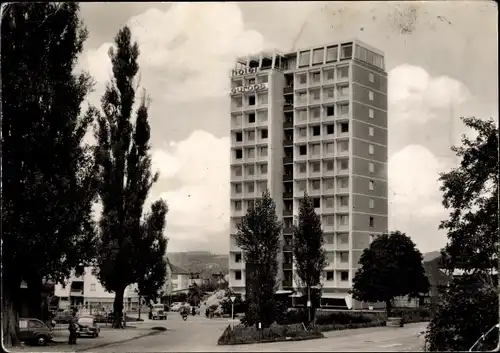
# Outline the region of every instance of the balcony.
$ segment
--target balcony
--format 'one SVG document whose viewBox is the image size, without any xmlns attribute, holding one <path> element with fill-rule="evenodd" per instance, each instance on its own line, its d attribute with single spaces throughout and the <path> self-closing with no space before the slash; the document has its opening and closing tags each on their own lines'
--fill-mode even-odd
<svg viewBox="0 0 500 353">
<path fill-rule="evenodd" d="M 287 217 L 293 216 L 293 210 L 283 210 L 283 216 L 285 217 L 289 216 Z"/>
<path fill-rule="evenodd" d="M 297 99 L 296 102 L 295 101 L 297 107 L 302 106 L 306 106 L 307 104 L 307 100 L 305 99 Z"/>
<path fill-rule="evenodd" d="M 293 192 L 284 192 L 283 195 L 283 199 L 292 199 L 293 197 Z"/>
<path fill-rule="evenodd" d="M 283 124 L 283 128 L 285 129 L 289 129 L 293 128 L 294 124 L 293 125 L 293 121 L 287 121 L 289 122 L 284 122 Z"/>
<path fill-rule="evenodd" d="M 283 140 L 283 145 L 284 147 L 293 146 L 293 140 L 289 139 L 285 139 L 287 140 Z"/>
<path fill-rule="evenodd" d="M 284 271 L 285 270 L 293 270 L 293 263 L 291 262 L 284 262 L 282 267 Z"/>
<path fill-rule="evenodd" d="M 291 280 L 283 280 L 282 283 L 282 287 L 285 288 L 293 288 L 293 281 Z"/>
<path fill-rule="evenodd" d="M 338 224 L 337 227 L 337 231 L 347 231 L 349 230 L 349 226 L 345 224 Z"/>
<path fill-rule="evenodd" d="M 348 205 L 342 205 L 338 204 L 337 207 L 337 212 L 342 213 L 348 213 L 349 211 L 349 209 Z"/>
<path fill-rule="evenodd" d="M 231 287 L 245 287 L 245 283 L 244 280 L 237 280 L 233 278 L 230 278 L 229 285 Z"/>
<path fill-rule="evenodd" d="M 230 269 L 235 270 L 243 270 L 245 266 L 243 261 L 237 262 L 235 260 L 231 260 L 229 266 Z"/>
<path fill-rule="evenodd" d="M 349 187 L 343 187 L 339 186 L 337 189 L 337 194 L 345 194 L 349 193 Z"/>
<path fill-rule="evenodd" d="M 347 243 L 340 243 L 337 239 L 337 243 L 336 250 L 349 250 L 349 245 L 348 241 Z"/>
<path fill-rule="evenodd" d="M 349 174 L 349 169 L 347 168 L 345 169 L 339 169 L 337 173 L 340 176 L 344 176 Z"/>
<path fill-rule="evenodd" d="M 284 87 L 283 92 L 285 94 L 289 94 L 293 93 L 294 89 L 294 87 L 295 86 L 292 85 Z"/>
<path fill-rule="evenodd" d="M 238 209 L 240 210 L 231 210 L 231 217 L 241 217 L 245 215 L 245 214 L 242 209 Z"/>
<path fill-rule="evenodd" d="M 283 234 L 293 234 L 293 228 L 291 227 L 287 227 L 283 228 Z"/>
<path fill-rule="evenodd" d="M 82 289 L 77 289 L 71 288 L 70 292 L 70 296 L 76 296 L 81 297 L 79 296 L 83 297 L 84 295 L 84 290 Z"/>
<path fill-rule="evenodd" d="M 293 157 L 283 157 L 283 164 L 293 164 Z"/>
<path fill-rule="evenodd" d="M 349 156 L 349 152 L 348 148 L 343 148 L 339 147 L 337 150 L 337 156 L 339 156 L 344 157 Z"/>
<path fill-rule="evenodd" d="M 231 112 L 238 112 L 242 110 L 243 106 L 240 104 L 241 105 L 233 104 L 231 106 Z"/>
<path fill-rule="evenodd" d="M 336 265 L 336 269 L 343 270 L 349 270 L 349 262 L 345 262 L 337 261 Z"/>
<path fill-rule="evenodd" d="M 319 196 L 321 193 L 321 189 L 317 188 L 319 189 L 314 189 L 310 188 L 308 191 L 309 196 Z"/>
<path fill-rule="evenodd" d="M 285 102 L 283 108 L 285 112 L 288 111 L 292 111 L 294 108 L 293 102 Z"/>
<path fill-rule="evenodd" d="M 293 250 L 293 245 L 291 244 L 284 244 L 283 247 L 283 251 L 286 252 L 292 252 Z"/>
<path fill-rule="evenodd" d="M 293 181 L 293 175 L 291 174 L 284 174 L 283 177 L 283 181 Z"/>
</svg>

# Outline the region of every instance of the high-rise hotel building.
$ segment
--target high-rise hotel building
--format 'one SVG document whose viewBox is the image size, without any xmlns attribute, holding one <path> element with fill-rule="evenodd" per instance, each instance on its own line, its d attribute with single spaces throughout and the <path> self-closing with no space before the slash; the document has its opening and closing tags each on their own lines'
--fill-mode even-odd
<svg viewBox="0 0 500 353">
<path fill-rule="evenodd" d="M 231 75 L 231 164 L 229 285 L 236 292 L 245 293 L 245 268 L 243 255 L 234 238 L 238 223 L 247 210 L 261 196 L 263 189 L 268 188 L 275 202 L 278 216 L 283 222 L 283 249 L 280 259 L 279 281 L 282 292 L 296 288 L 292 248 L 292 225 L 297 221 L 299 201 L 305 190 L 313 199 L 317 212 L 321 217 L 328 262 L 323 278 L 322 306 L 337 306 L 358 307 L 362 304 L 353 302 L 348 295 L 361 253 L 377 235 L 388 232 L 388 203 L 387 162 L 388 158 L 387 79 L 382 52 L 356 39 L 324 46 L 298 50 L 290 53 L 264 53 L 239 59 Z"/>
</svg>

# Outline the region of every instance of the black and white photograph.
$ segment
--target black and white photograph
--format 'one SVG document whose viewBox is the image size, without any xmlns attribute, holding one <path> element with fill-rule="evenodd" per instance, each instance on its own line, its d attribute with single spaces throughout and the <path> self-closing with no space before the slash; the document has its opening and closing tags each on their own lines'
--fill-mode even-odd
<svg viewBox="0 0 500 353">
<path fill-rule="evenodd" d="M 1 297 L 2 347 L 9 352 L 349 352 L 500 352 L 498 46 L 498 4 L 492 1 L 407 1 L 76 2 L 14 2 L 1 4 L 1 231 Z"/>
</svg>

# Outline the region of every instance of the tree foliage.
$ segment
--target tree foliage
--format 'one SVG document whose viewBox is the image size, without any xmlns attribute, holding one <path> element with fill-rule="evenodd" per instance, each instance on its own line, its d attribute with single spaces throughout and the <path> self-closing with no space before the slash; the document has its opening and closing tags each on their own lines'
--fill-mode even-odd
<svg viewBox="0 0 500 353">
<path fill-rule="evenodd" d="M 381 236 L 374 240 L 369 247 L 363 251 L 359 262 L 361 266 L 354 276 L 352 293 L 354 299 L 366 302 L 385 302 L 388 314 L 390 314 L 391 303 L 395 297 L 403 296 L 418 297 L 420 293 L 427 293 L 429 289 L 429 283 L 422 264 L 423 257 L 411 239 L 399 231 L 395 231 Z"/>
<path fill-rule="evenodd" d="M 81 114 L 81 105 L 92 87 L 92 79 L 87 73 L 74 73 L 75 65 L 88 35 L 79 18 L 79 7 L 77 3 L 12 3 L 2 8 L 1 39 L 2 68 L 2 226 L 3 240 L 2 264 L 3 336 L 5 345 L 17 343 L 19 293 L 21 281 L 27 282 L 32 309 L 31 315 L 38 316 L 41 306 L 41 294 L 44 280 L 62 283 L 70 275 L 73 268 L 81 262 L 87 263 L 94 255 L 95 225 L 92 219 L 92 207 L 97 188 L 93 156 L 84 138 L 93 116 Z"/>
<path fill-rule="evenodd" d="M 321 283 L 322 274 L 327 264 L 326 253 L 323 247 L 324 241 L 320 217 L 316 214 L 313 201 L 305 192 L 304 197 L 300 202 L 298 226 L 293 226 L 293 251 L 296 268 L 296 273 L 304 296 L 309 296 L 311 300 L 312 319 L 314 316 L 315 309 L 320 306 L 321 291 L 318 287 Z"/>
<path fill-rule="evenodd" d="M 150 214 L 143 219 L 143 208 L 151 188 L 158 178 L 158 174 L 151 173 L 150 138 L 150 128 L 148 120 L 148 100 L 144 92 L 137 107 L 135 125 L 131 121 L 136 94 L 135 79 L 139 69 L 138 61 L 139 49 L 137 43 L 132 43 L 130 29 L 124 26 L 115 37 L 115 47 L 110 49 L 109 54 L 112 64 L 113 77 L 107 86 L 101 101 L 102 114 L 96 109 L 92 109 L 97 118 L 97 126 L 95 132 L 98 145 L 95 151 L 96 159 L 99 165 L 99 194 L 102 205 L 102 212 L 99 223 L 100 231 L 100 239 L 98 246 L 97 266 L 95 273 L 105 288 L 115 293 L 114 308 L 114 327 L 120 327 L 123 305 L 123 294 L 127 286 L 136 283 L 143 289 L 147 288 L 149 295 L 157 287 L 164 286 L 166 262 L 164 262 L 166 243 L 162 238 L 167 207 L 164 201 L 160 200 L 153 203 Z"/>
<path fill-rule="evenodd" d="M 277 256 L 281 248 L 281 224 L 278 220 L 275 209 L 275 204 L 267 189 L 262 195 L 261 199 L 256 202 L 255 206 L 250 208 L 239 224 L 236 239 L 237 245 L 242 249 L 247 268 L 245 272 L 247 288 L 246 299 L 248 306 L 245 321 L 248 325 L 257 325 L 260 321 L 264 327 L 274 322 L 274 295 L 277 288 L 278 260 Z"/>
<path fill-rule="evenodd" d="M 460 163 L 455 169 L 441 175 L 443 198 L 443 206 L 450 211 L 449 219 L 442 222 L 440 228 L 447 231 L 448 243 L 442 250 L 442 261 L 444 266 L 451 274 L 457 269 L 463 272 L 462 276 L 455 277 L 437 310 L 428 328 L 426 339 L 431 350 L 468 350 L 481 335 L 498 322 L 498 296 L 496 271 L 498 258 L 498 172 L 499 168 L 498 147 L 498 128 L 493 120 L 482 120 L 475 118 L 462 118 L 465 125 L 477 134 L 475 138 L 463 136 L 461 146 L 451 148 L 460 159 Z"/>
<path fill-rule="evenodd" d="M 194 283 L 188 287 L 188 303 L 192 306 L 196 306 L 200 303 L 202 295 L 203 295 L 202 291 L 200 287 L 197 283 Z"/>
</svg>

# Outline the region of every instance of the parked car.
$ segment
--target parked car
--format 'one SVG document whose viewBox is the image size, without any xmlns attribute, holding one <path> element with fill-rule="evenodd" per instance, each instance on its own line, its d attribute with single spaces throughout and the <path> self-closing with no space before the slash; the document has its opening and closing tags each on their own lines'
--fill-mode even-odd
<svg viewBox="0 0 500 353">
<path fill-rule="evenodd" d="M 19 318 L 19 339 L 29 344 L 36 344 L 40 346 L 45 346 L 47 342 L 52 339 L 53 335 L 52 328 L 48 326 L 40 320 L 35 318 Z"/>
<path fill-rule="evenodd" d="M 183 305 L 184 303 L 179 302 L 176 302 L 172 303 L 170 307 L 170 311 L 176 312 L 180 310 L 180 309 Z"/>
<path fill-rule="evenodd" d="M 83 315 L 78 318 L 78 332 L 77 330 L 78 337 L 86 336 L 95 338 L 99 336 L 100 330 L 100 328 L 97 323 L 94 316 L 90 315 Z"/>
<path fill-rule="evenodd" d="M 150 311 L 151 313 L 151 319 L 154 320 L 158 319 L 161 320 L 166 320 L 167 318 L 167 313 L 165 310 L 165 305 L 163 304 L 153 304 Z"/>
</svg>

